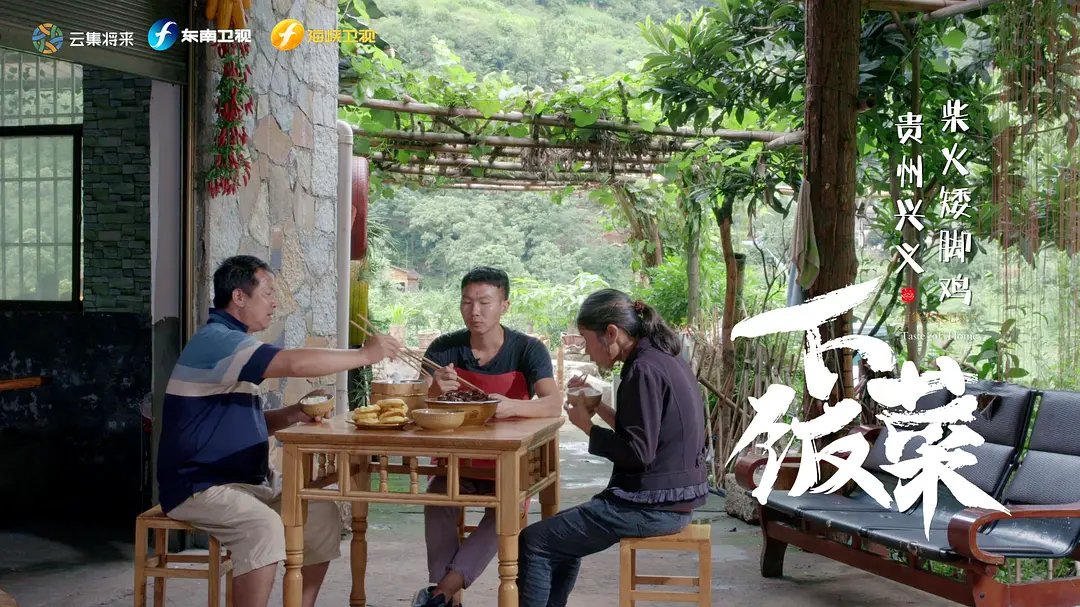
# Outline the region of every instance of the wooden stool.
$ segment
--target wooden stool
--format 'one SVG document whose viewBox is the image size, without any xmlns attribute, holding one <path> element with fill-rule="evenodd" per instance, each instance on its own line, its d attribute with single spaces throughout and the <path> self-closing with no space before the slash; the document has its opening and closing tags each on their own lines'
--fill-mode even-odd
<svg viewBox="0 0 1080 607">
<path fill-rule="evenodd" d="M 148 576 L 154 578 L 154 607 L 165 607 L 165 584 L 167 578 L 208 579 L 208 607 L 220 607 L 221 576 L 225 574 L 225 607 L 232 607 L 233 564 L 227 551 L 223 559 L 219 541 L 212 536 L 209 537 L 209 550 L 207 555 L 192 555 L 168 554 L 168 530 L 196 531 L 191 525 L 170 518 L 163 514 L 159 505 L 154 507 L 138 516 L 136 522 L 134 607 L 146 607 L 146 584 Z M 171 563 L 205 564 L 207 568 L 168 567 Z M 148 556 L 148 543 L 150 530 L 154 531 L 154 553 Z"/>
<path fill-rule="evenodd" d="M 634 607 L 637 601 L 656 601 L 696 603 L 701 607 L 709 607 L 711 599 L 711 529 L 709 524 L 691 524 L 678 534 L 644 538 L 626 538 L 620 541 L 620 607 Z M 646 576 L 637 574 L 636 550 L 698 551 L 698 576 Z M 638 590 L 637 585 L 672 586 L 689 586 L 697 588 L 694 592 L 680 592 L 645 590 Z"/>
</svg>

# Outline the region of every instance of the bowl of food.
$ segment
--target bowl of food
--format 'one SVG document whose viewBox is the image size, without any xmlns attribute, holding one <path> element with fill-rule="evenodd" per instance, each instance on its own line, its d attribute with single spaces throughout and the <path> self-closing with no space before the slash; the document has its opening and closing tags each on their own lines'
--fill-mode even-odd
<svg viewBox="0 0 1080 607">
<path fill-rule="evenodd" d="M 458 409 L 437 409 L 425 408 L 423 409 L 415 409 L 410 412 L 411 417 L 417 425 L 426 430 L 439 431 L 445 431 L 452 430 L 460 426 L 464 423 L 466 416 L 465 411 Z"/>
<path fill-rule="evenodd" d="M 326 417 L 333 411 L 335 405 L 333 396 L 322 394 L 311 394 L 301 399 L 300 404 L 304 413 L 313 418 Z"/>
<path fill-rule="evenodd" d="M 489 395 L 477 390 L 467 389 L 469 390 L 456 390 L 444 393 L 440 397 L 424 399 L 428 408 L 446 410 L 459 410 L 464 412 L 465 416 L 463 425 L 467 426 L 474 425 L 483 425 L 494 415 L 499 401 Z"/>
<path fill-rule="evenodd" d="M 583 406 L 591 410 L 595 409 L 600 403 L 603 395 L 600 391 L 590 387 L 577 387 L 567 390 L 567 397 L 568 401 L 571 405 L 578 406 Z"/>
</svg>

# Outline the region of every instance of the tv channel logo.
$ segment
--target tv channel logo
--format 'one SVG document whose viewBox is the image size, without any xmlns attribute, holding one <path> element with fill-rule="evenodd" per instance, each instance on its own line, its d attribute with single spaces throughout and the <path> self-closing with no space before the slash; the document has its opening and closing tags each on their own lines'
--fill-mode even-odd
<svg viewBox="0 0 1080 607">
<path fill-rule="evenodd" d="M 280 51 L 289 51 L 295 48 L 300 44 L 304 37 L 304 27 L 297 19 L 286 19 L 279 22 L 271 31 L 270 38 L 272 45 Z"/>
<path fill-rule="evenodd" d="M 178 39 L 180 29 L 176 21 L 165 18 L 157 20 L 149 29 L 147 36 L 148 43 L 151 48 L 156 51 L 164 51 L 170 48 Z"/>
<path fill-rule="evenodd" d="M 46 55 L 55 53 L 62 48 L 64 40 L 62 30 L 57 26 L 51 23 L 41 23 L 32 31 L 32 43 L 35 49 L 39 52 Z"/>
</svg>

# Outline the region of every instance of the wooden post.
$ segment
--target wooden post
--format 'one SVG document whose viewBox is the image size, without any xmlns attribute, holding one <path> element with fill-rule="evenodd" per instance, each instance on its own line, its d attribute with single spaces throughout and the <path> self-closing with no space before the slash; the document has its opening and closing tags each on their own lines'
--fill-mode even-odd
<svg viewBox="0 0 1080 607">
<path fill-rule="evenodd" d="M 698 205 L 687 201 L 686 206 L 687 216 L 686 241 L 687 271 L 687 326 L 696 327 L 700 321 L 701 293 L 701 231 L 702 213 Z"/>
<path fill-rule="evenodd" d="M 560 336 L 560 339 L 557 350 L 557 385 L 561 391 L 566 386 L 564 374 L 565 350 L 565 346 Z"/>
<path fill-rule="evenodd" d="M 815 297 L 854 284 L 857 266 L 854 237 L 855 203 L 856 133 L 861 0 L 806 0 L 806 60 L 807 66 L 805 116 L 805 174 L 809 184 L 815 238 L 820 252 L 821 268 L 816 280 L 809 290 L 808 297 Z M 837 393 L 842 393 L 851 370 L 840 363 L 841 356 L 828 356 L 827 360 L 832 371 L 842 374 Z M 843 318 L 821 326 L 823 341 L 842 335 Z M 812 407 L 807 416 L 820 415 L 820 408 Z"/>
</svg>

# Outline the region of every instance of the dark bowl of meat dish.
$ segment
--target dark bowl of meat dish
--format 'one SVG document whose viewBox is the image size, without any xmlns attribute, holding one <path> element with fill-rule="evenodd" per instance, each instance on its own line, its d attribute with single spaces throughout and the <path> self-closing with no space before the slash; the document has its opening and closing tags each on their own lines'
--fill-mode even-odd
<svg viewBox="0 0 1080 607">
<path fill-rule="evenodd" d="M 444 393 L 440 397 L 425 399 L 425 404 L 430 408 L 439 409 L 461 410 L 465 412 L 464 426 L 475 426 L 485 424 L 495 413 L 499 401 L 480 391 L 472 389 L 461 389 Z"/>
</svg>

